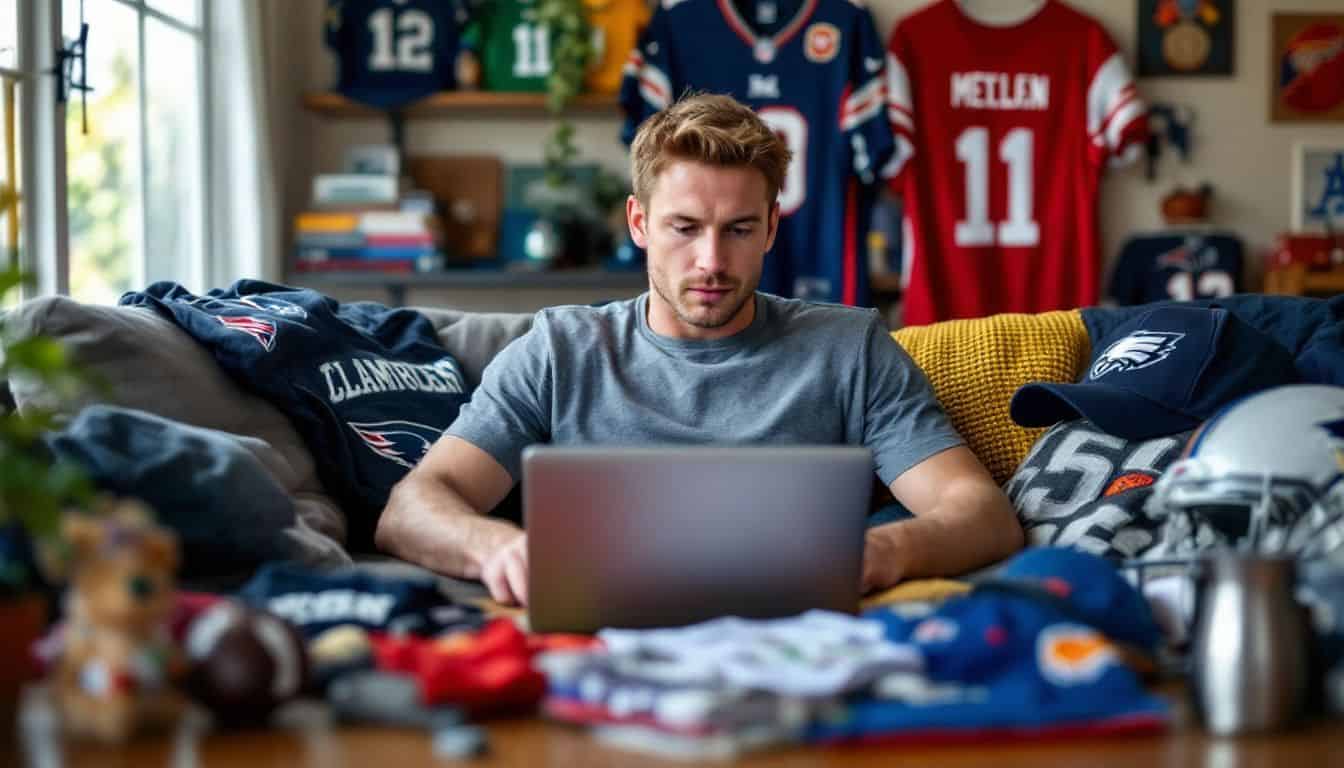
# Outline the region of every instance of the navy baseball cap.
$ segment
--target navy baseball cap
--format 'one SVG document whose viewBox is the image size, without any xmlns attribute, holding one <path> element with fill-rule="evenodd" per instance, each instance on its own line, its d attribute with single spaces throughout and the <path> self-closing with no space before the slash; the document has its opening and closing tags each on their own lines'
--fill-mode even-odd
<svg viewBox="0 0 1344 768">
<path fill-rule="evenodd" d="M 1193 429 L 1223 406 L 1239 398 L 1272 387 L 1299 381 L 1292 355 L 1284 347 L 1224 309 L 1165 305 L 1148 310 L 1120 325 L 1096 346 L 1102 351 L 1094 357 L 1083 380 L 1077 383 L 1033 382 L 1020 387 L 1010 402 L 1010 415 L 1019 425 L 1031 427 L 1048 426 L 1061 421 L 1084 418 L 1108 433 L 1133 440 L 1144 440 Z"/>
</svg>

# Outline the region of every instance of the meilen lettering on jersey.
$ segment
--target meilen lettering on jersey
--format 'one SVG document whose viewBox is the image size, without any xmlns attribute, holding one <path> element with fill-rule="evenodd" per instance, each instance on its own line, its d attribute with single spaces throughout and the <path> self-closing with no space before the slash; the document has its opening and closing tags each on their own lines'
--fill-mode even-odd
<svg viewBox="0 0 1344 768">
<path fill-rule="evenodd" d="M 1049 110 L 1050 77 L 1043 74 L 987 72 L 953 72 L 950 81 L 951 106 L 955 108 L 1006 110 Z"/>
<path fill-rule="evenodd" d="M 267 607 L 272 613 L 300 625 L 318 622 L 349 621 L 378 626 L 385 625 L 395 604 L 395 596 L 390 594 L 372 594 L 346 589 L 334 589 L 310 593 L 290 593 L 268 600 Z"/>
<path fill-rule="evenodd" d="M 1096 380 L 1114 371 L 1128 371 L 1142 369 L 1157 363 L 1166 358 L 1176 349 L 1176 343 L 1186 334 L 1175 332 L 1159 332 L 1138 330 L 1109 346 L 1093 366 L 1089 374 L 1089 379 Z"/>
<path fill-rule="evenodd" d="M 394 391 L 411 391 L 460 394 L 466 390 L 460 372 L 452 359 L 446 358 L 430 364 L 413 364 L 377 358 L 351 358 L 347 361 L 333 360 L 318 366 L 325 380 L 329 403 L 340 403 L 370 394 Z"/>
<path fill-rule="evenodd" d="M 428 451 L 431 446 L 442 434 L 442 430 L 426 425 L 407 421 L 392 420 L 373 423 L 362 423 L 348 422 L 348 424 L 370 449 L 380 456 L 408 468 L 412 468 Z"/>
</svg>

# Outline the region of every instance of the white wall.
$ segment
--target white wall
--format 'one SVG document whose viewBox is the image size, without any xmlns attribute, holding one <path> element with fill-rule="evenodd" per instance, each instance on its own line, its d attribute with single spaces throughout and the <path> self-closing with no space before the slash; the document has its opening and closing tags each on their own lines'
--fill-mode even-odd
<svg viewBox="0 0 1344 768">
<path fill-rule="evenodd" d="M 1103 185 L 1102 210 L 1105 253 L 1110 260 L 1129 231 L 1160 228 L 1159 198 L 1176 183 L 1194 185 L 1207 180 L 1215 186 L 1214 221 L 1242 234 L 1251 249 L 1252 272 L 1258 274 L 1258 256 L 1290 222 L 1291 147 L 1300 140 L 1344 140 L 1344 125 L 1270 124 L 1268 118 L 1270 15 L 1273 10 L 1344 13 L 1344 0 L 1236 0 L 1235 74 L 1231 77 L 1147 78 L 1138 82 L 1141 94 L 1149 100 L 1190 104 L 1197 114 L 1191 163 L 1180 165 L 1171 151 L 1163 155 L 1158 180 L 1146 182 L 1140 163 L 1112 174 Z M 335 120 L 305 113 L 298 102 L 303 91 L 328 89 L 334 81 L 335 63 L 321 41 L 323 0 L 286 0 L 272 4 L 273 23 L 268 36 L 272 57 L 277 156 L 283 164 L 284 221 L 306 205 L 311 173 L 338 169 L 343 148 L 350 143 L 388 140 L 387 128 L 378 120 Z M 539 162 L 549 120 L 538 118 L 420 121 L 407 129 L 407 152 L 495 152 L 507 162 Z M 411 293 L 411 302 L 524 311 L 554 301 L 586 301 L 601 297 L 589 292 L 473 291 Z M 584 157 L 617 171 L 626 169 L 626 153 L 617 138 L 619 119 L 615 116 L 579 117 L 577 143 Z M 1132 61 L 1137 23 L 1136 0 L 1067 0 L 1071 5 L 1100 19 Z M 900 16 L 926 5 L 928 0 L 868 0 L 884 39 Z M 1005 6 L 1026 0 L 995 0 Z"/>
</svg>

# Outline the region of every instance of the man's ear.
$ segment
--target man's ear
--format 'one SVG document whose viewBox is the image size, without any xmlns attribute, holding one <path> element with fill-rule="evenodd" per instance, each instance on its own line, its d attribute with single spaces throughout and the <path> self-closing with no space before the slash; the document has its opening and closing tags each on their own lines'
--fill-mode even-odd
<svg viewBox="0 0 1344 768">
<path fill-rule="evenodd" d="M 641 248 L 647 248 L 647 239 L 648 218 L 643 206 L 635 196 L 632 194 L 627 197 L 626 212 L 628 226 L 633 242 Z"/>
<path fill-rule="evenodd" d="M 773 245 L 777 232 L 781 214 L 780 204 L 776 201 L 772 205 L 767 218 L 768 222 L 768 231 L 765 251 L 769 252 Z"/>
</svg>

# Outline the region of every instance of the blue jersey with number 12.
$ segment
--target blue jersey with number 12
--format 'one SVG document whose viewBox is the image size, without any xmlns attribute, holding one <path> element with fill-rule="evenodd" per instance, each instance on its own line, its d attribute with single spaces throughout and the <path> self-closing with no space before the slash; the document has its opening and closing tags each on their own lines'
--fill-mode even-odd
<svg viewBox="0 0 1344 768">
<path fill-rule="evenodd" d="M 457 0 L 327 0 L 326 41 L 339 58 L 338 91 L 351 99 L 379 107 L 397 107 L 443 90 L 456 88 L 455 65 L 459 49 L 460 28 L 465 22 L 464 9 Z"/>
<path fill-rule="evenodd" d="M 893 153 L 894 137 L 885 120 L 884 51 L 869 11 L 853 0 L 663 0 L 627 64 L 620 97 L 626 117 L 623 139 L 631 142 L 638 124 L 689 89 L 728 94 L 753 108 L 786 141 L 794 156 L 779 196 L 782 218 L 773 252 L 766 257 L 760 290 L 781 295 L 853 305 L 867 305 L 868 280 L 861 245 L 879 171 Z"/>
</svg>

